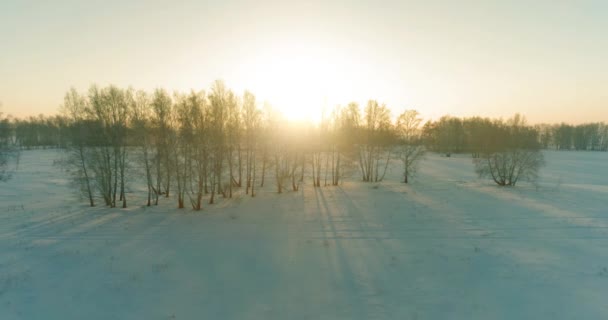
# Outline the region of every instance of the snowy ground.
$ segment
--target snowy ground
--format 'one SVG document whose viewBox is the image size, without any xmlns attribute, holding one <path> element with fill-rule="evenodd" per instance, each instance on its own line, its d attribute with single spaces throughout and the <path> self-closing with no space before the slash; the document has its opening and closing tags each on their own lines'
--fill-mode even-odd
<svg viewBox="0 0 608 320">
<path fill-rule="evenodd" d="M 410 187 L 398 183 L 398 169 L 381 185 L 347 182 L 341 187 L 312 188 L 309 182 L 298 193 L 274 194 L 271 185 L 254 199 L 243 197 L 221 202 L 198 213 L 187 210 L 177 211 L 173 199 L 165 199 L 160 207 L 143 208 L 139 199 L 129 209 L 89 208 L 74 199 L 62 174 L 52 163 L 56 151 L 24 151 L 18 172 L 10 182 L 0 185 L 0 319 L 604 319 L 608 317 L 608 153 L 548 152 L 540 186 L 526 185 L 503 189 L 475 178 L 469 156 L 447 158 L 429 155 Z"/>
</svg>

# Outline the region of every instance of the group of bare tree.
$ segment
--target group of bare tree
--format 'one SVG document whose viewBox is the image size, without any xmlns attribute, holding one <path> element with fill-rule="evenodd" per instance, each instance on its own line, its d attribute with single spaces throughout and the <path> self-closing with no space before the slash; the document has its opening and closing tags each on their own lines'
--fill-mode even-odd
<svg viewBox="0 0 608 320">
<path fill-rule="evenodd" d="M 95 205 L 95 190 L 106 205 L 114 207 L 121 202 L 123 208 L 127 206 L 126 187 L 128 163 L 127 159 L 128 133 L 131 129 L 129 124 L 132 105 L 130 92 L 122 90 L 113 86 L 101 88 L 92 85 L 87 96 L 82 95 L 73 89 L 66 94 L 63 109 L 68 121 L 68 128 L 70 143 L 66 149 L 69 156 L 66 161 L 76 182 L 88 199 L 91 206 Z"/>
<path fill-rule="evenodd" d="M 66 95 L 62 110 L 64 122 L 63 135 L 66 142 L 66 158 L 64 163 L 78 188 L 93 207 L 101 199 L 106 206 L 127 206 L 127 198 L 135 176 L 144 177 L 147 193 L 147 205 L 157 205 L 160 197 L 174 195 L 179 209 L 189 204 L 194 210 L 202 209 L 204 198 L 212 205 L 218 196 L 230 199 L 237 188 L 252 197 L 272 177 L 278 194 L 287 190 L 298 191 L 305 179 L 311 179 L 313 187 L 338 186 L 345 176 L 354 174 L 359 166 L 362 181 L 374 182 L 383 181 L 391 159 L 399 157 L 404 163 L 404 182 L 407 183 L 424 151 L 419 126 L 421 121 L 416 111 L 407 111 L 393 124 L 387 106 L 370 99 L 362 113 L 356 103 L 326 111 L 318 124 L 293 126 L 268 105 L 260 109 L 253 94 L 247 91 L 240 97 L 219 81 L 215 81 L 208 91 L 170 94 L 161 88 L 151 93 L 109 86 L 104 88 L 93 86 L 84 94 L 72 89 Z"/>
<path fill-rule="evenodd" d="M 253 197 L 271 178 L 279 194 L 288 190 L 298 191 L 305 179 L 310 179 L 314 187 L 339 185 L 344 177 L 359 173 L 363 182 L 379 182 L 384 179 L 392 160 L 401 160 L 404 183 L 408 183 L 427 150 L 439 152 L 449 156 L 454 153 L 468 152 L 472 154 L 477 174 L 490 177 L 499 185 L 514 185 L 521 179 L 533 180 L 544 162 L 539 148 L 548 146 L 547 132 L 551 132 L 551 142 L 562 141 L 568 126 L 528 126 L 520 115 L 506 121 L 475 117 L 462 119 L 448 116 L 423 124 L 419 113 L 410 109 L 392 119 L 389 107 L 370 99 L 363 108 L 354 103 L 324 111 L 319 123 L 296 126 L 288 122 L 275 110 L 267 105 L 261 109 L 251 91 L 237 95 L 221 81 L 215 81 L 207 92 L 170 93 L 163 89 L 147 92 L 110 86 L 102 88 L 93 85 L 85 94 L 72 89 L 66 94 L 61 115 L 47 118 L 42 116 L 19 120 L 0 119 L 0 143 L 6 151 L 10 145 L 28 148 L 48 145 L 65 148 L 67 156 L 63 162 L 75 184 L 92 206 L 101 200 L 105 205 L 126 207 L 130 191 L 138 177 L 144 178 L 147 194 L 146 205 L 157 205 L 161 197 L 175 196 L 179 209 L 188 206 L 200 211 L 205 200 L 212 205 L 219 196 L 230 199 L 237 189 Z M 603 134 L 608 131 L 603 124 L 573 127 L 570 142 L 577 149 L 603 150 L 608 140 Z M 7 151 L 0 154 L 0 165 L 6 167 Z"/>
</svg>

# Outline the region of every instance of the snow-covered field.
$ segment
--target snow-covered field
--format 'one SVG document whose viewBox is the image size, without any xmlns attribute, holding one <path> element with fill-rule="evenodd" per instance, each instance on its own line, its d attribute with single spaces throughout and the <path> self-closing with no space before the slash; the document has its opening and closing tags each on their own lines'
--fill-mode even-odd
<svg viewBox="0 0 608 320">
<path fill-rule="evenodd" d="M 0 319 L 604 319 L 608 318 L 608 153 L 546 152 L 547 163 L 538 186 L 523 183 L 515 188 L 501 188 L 474 176 L 471 160 L 466 154 L 447 159 L 431 153 L 421 167 L 411 186 L 400 184 L 397 166 L 380 185 L 347 180 L 342 187 L 313 188 L 309 181 L 298 193 L 275 194 L 272 182 L 253 199 L 241 195 L 197 212 L 175 209 L 175 199 L 163 199 L 160 207 L 144 208 L 142 199 L 131 199 L 130 209 L 90 208 L 75 199 L 61 171 L 52 165 L 58 151 L 41 150 L 23 152 L 18 173 L 7 183 L 0 184 Z"/>
</svg>

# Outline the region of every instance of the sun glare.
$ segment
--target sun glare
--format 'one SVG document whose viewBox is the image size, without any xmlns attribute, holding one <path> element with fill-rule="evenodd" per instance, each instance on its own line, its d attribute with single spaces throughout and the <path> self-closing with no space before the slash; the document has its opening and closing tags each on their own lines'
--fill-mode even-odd
<svg viewBox="0 0 608 320">
<path fill-rule="evenodd" d="M 347 83 L 341 70 L 345 67 L 330 50 L 310 45 L 285 45 L 267 50 L 245 64 L 241 68 L 241 74 L 245 75 L 244 83 L 262 99 L 267 101 L 289 119 L 318 122 L 321 117 L 324 108 L 328 108 L 342 98 L 338 95 L 346 90 L 343 86 Z"/>
</svg>

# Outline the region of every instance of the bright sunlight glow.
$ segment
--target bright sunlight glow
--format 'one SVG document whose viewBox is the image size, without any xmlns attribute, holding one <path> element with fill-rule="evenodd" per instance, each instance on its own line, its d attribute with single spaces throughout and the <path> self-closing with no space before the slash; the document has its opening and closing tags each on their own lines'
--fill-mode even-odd
<svg viewBox="0 0 608 320">
<path fill-rule="evenodd" d="M 279 45 L 262 52 L 249 61 L 244 61 L 241 65 L 239 72 L 243 76 L 242 82 L 246 87 L 251 89 L 260 98 L 267 101 L 290 120 L 319 121 L 324 108 L 328 108 L 338 103 L 347 103 L 349 98 L 347 93 L 351 92 L 352 82 L 347 77 L 349 68 L 354 69 L 354 65 L 348 65 L 347 60 L 328 49 L 317 46 L 298 44 Z"/>
</svg>

